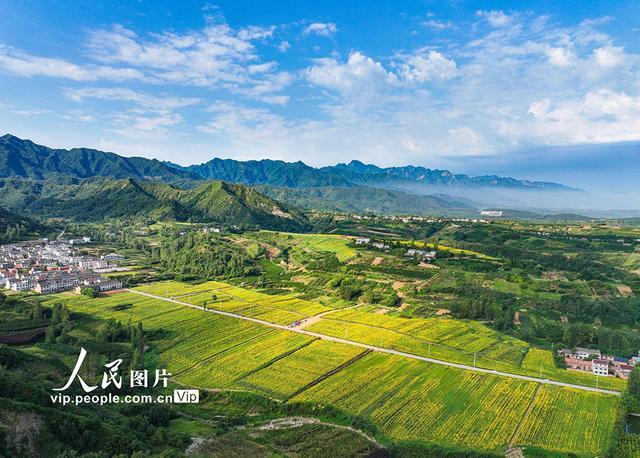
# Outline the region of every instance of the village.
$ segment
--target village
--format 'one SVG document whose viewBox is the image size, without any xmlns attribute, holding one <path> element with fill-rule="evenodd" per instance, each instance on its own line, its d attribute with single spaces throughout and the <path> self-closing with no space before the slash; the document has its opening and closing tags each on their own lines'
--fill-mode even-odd
<svg viewBox="0 0 640 458">
<path fill-rule="evenodd" d="M 405 251 L 404 256 L 408 258 L 413 258 L 422 261 L 432 261 L 436 259 L 437 253 L 435 250 L 427 250 L 410 248 Z M 355 245 L 360 246 L 365 246 L 374 249 L 384 251 L 388 253 L 390 249 L 390 245 L 380 241 L 373 241 L 372 239 L 365 237 L 357 237 L 355 240 Z"/>
<path fill-rule="evenodd" d="M 91 289 L 96 292 L 103 292 L 122 288 L 122 281 L 108 278 L 100 274 L 121 270 L 115 263 L 124 259 L 121 255 L 114 253 L 107 254 L 99 257 L 80 255 L 77 246 L 92 242 L 88 236 L 79 239 L 61 240 L 55 240 L 43 239 L 3 245 L 0 246 L 0 283 L 7 289 L 15 291 L 32 291 L 43 294 L 49 294 L 72 290 L 79 294 L 86 289 Z"/>
<path fill-rule="evenodd" d="M 598 376 L 615 376 L 626 380 L 636 365 L 640 364 L 640 354 L 631 358 L 616 357 L 608 355 L 603 355 L 600 350 L 588 348 L 577 347 L 573 349 L 562 349 L 558 350 L 558 355 L 564 358 L 567 369 L 572 370 L 588 372 Z"/>
</svg>

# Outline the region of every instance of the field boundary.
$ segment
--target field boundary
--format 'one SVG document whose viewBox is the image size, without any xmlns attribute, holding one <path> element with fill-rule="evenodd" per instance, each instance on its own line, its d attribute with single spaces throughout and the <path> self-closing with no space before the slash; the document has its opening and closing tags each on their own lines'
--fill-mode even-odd
<svg viewBox="0 0 640 458">
<path fill-rule="evenodd" d="M 295 354 L 302 349 L 306 347 L 319 340 L 321 340 L 317 338 L 316 338 L 304 343 L 298 347 L 290 350 L 268 361 L 262 365 L 244 374 L 235 380 L 234 382 L 238 382 L 247 377 L 251 375 L 272 365 L 278 361 Z"/>
<path fill-rule="evenodd" d="M 522 426 L 530 414 L 533 407 L 534 402 L 543 386 L 541 382 L 537 387 L 532 396 L 526 410 L 523 415 L 513 433 L 508 443 L 508 449 L 513 448 L 515 441 Z"/>
<path fill-rule="evenodd" d="M 339 366 L 326 373 L 299 389 L 295 392 L 284 399 L 284 403 L 305 391 L 320 383 L 345 368 L 372 352 L 373 351 L 368 349 L 352 358 Z"/>
</svg>

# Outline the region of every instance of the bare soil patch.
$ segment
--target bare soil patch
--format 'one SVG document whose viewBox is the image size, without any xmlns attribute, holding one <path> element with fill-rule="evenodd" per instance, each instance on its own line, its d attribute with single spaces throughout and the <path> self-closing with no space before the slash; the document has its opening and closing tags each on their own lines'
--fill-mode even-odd
<svg viewBox="0 0 640 458">
<path fill-rule="evenodd" d="M 445 309 L 441 308 L 442 309 L 438 309 L 435 313 L 435 315 L 439 316 L 446 315 L 451 313 L 449 309 Z"/>
<path fill-rule="evenodd" d="M 372 261 L 371 265 L 373 266 L 377 266 L 381 264 L 383 262 L 384 258 L 381 257 L 377 257 Z"/>
<path fill-rule="evenodd" d="M 321 320 L 321 318 L 319 317 L 313 316 L 315 317 L 311 317 L 303 319 L 297 327 L 298 328 L 303 329 Z"/>
<path fill-rule="evenodd" d="M 624 297 L 629 297 L 633 296 L 633 291 L 630 286 L 623 285 L 619 285 L 618 284 L 617 289 L 620 295 Z"/>
</svg>

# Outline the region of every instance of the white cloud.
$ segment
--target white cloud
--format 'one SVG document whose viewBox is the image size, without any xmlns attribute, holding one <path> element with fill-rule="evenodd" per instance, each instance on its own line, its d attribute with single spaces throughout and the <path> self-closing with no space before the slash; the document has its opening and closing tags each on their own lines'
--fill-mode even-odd
<svg viewBox="0 0 640 458">
<path fill-rule="evenodd" d="M 277 47 L 279 51 L 284 52 L 291 48 L 291 44 L 288 41 L 284 40 L 280 42 Z"/>
<path fill-rule="evenodd" d="M 201 30 L 180 33 L 163 32 L 141 37 L 133 31 L 119 25 L 91 32 L 87 46 L 89 57 L 98 63 L 76 64 L 62 59 L 34 56 L 0 45 L 0 70 L 22 76 L 43 76 L 64 78 L 79 81 L 109 80 L 114 81 L 137 80 L 154 84 L 170 84 L 207 87 L 227 90 L 248 96 L 254 94 L 263 99 L 277 100 L 280 104 L 287 96 L 274 93 L 282 90 L 293 79 L 277 71 L 278 62 L 262 60 L 256 48 L 256 43 L 273 37 L 275 26 L 265 27 L 251 26 L 235 30 L 225 23 L 211 23 Z"/>
<path fill-rule="evenodd" d="M 424 83 L 434 81 L 442 81 L 454 78 L 457 74 L 456 63 L 452 60 L 447 58 L 440 53 L 432 50 L 426 55 L 414 55 L 407 58 L 405 62 L 401 65 L 400 72 L 403 78 L 410 82 Z"/>
<path fill-rule="evenodd" d="M 307 79 L 315 85 L 335 90 L 344 94 L 355 92 L 364 95 L 365 91 L 368 95 L 385 85 L 397 83 L 397 76 L 384 68 L 382 64 L 359 52 L 352 52 L 345 63 L 341 63 L 332 58 L 316 59 L 315 65 L 307 69 L 306 73 Z"/>
<path fill-rule="evenodd" d="M 313 23 L 306 27 L 303 33 L 304 35 L 314 34 L 319 36 L 323 36 L 327 37 L 332 35 L 337 32 L 337 27 L 335 23 Z"/>
<path fill-rule="evenodd" d="M 489 25 L 496 28 L 505 27 L 511 25 L 513 21 L 513 17 L 505 14 L 502 10 L 493 10 L 489 11 L 477 11 L 476 15 L 486 20 Z"/>
<path fill-rule="evenodd" d="M 93 81 L 102 79 L 117 80 L 136 80 L 143 79 L 143 74 L 139 71 L 132 68 L 117 68 L 99 65 L 92 65 L 82 66 L 60 59 L 34 56 L 0 45 L 0 69 L 8 73 L 27 77 L 38 76 L 43 76 L 65 78 L 77 81 Z"/>
<path fill-rule="evenodd" d="M 575 61 L 575 57 L 572 51 L 565 48 L 559 47 L 552 47 L 547 50 L 548 59 L 549 63 L 555 66 L 562 67 L 566 67 L 572 65 Z"/>
<path fill-rule="evenodd" d="M 608 46 L 604 47 L 598 48 L 593 51 L 593 56 L 596 63 L 598 65 L 605 68 L 612 68 L 621 64 L 624 60 L 624 51 L 623 47 Z"/>
<path fill-rule="evenodd" d="M 594 91 L 590 91 L 582 97 L 564 101 L 554 102 L 548 98 L 539 100 L 532 103 L 528 111 L 531 117 L 529 122 L 509 124 L 504 125 L 508 134 L 523 138 L 530 136 L 539 141 L 543 138 L 548 144 L 603 143 L 640 140 L 640 97 L 631 96 L 623 92 L 618 92 L 607 89 L 601 89 Z"/>
<path fill-rule="evenodd" d="M 168 96 L 164 97 L 147 94 L 139 91 L 135 91 L 128 88 L 102 88 L 88 87 L 76 89 L 67 88 L 64 92 L 67 97 L 73 101 L 80 102 L 90 98 L 131 102 L 144 108 L 151 111 L 165 111 L 194 105 L 200 103 L 202 99 L 196 98 L 178 97 Z"/>
<path fill-rule="evenodd" d="M 453 23 L 450 21 L 441 21 L 433 19 L 425 20 L 422 24 L 426 27 L 430 29 L 437 30 L 443 30 L 450 29 L 454 27 Z"/>
</svg>

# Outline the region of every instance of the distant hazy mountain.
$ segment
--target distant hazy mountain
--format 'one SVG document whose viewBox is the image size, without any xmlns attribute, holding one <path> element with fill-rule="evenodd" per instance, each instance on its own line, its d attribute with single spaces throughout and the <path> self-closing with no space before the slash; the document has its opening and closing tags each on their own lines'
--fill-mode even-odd
<svg viewBox="0 0 640 458">
<path fill-rule="evenodd" d="M 166 212 L 176 218 L 193 218 L 193 211 L 200 211 L 198 218 L 206 215 L 194 200 L 187 208 L 182 208 L 179 199 L 151 203 L 148 195 L 151 182 L 166 183 L 185 188 L 197 187 L 202 181 L 213 180 L 255 186 L 270 186 L 263 191 L 290 204 L 311 208 L 347 211 L 371 211 L 380 213 L 458 214 L 474 207 L 493 206 L 516 208 L 531 206 L 531 199 L 536 198 L 534 203 L 555 201 L 573 188 L 550 182 L 521 180 L 498 176 L 470 176 L 442 170 L 413 166 L 383 168 L 357 161 L 319 168 L 309 166 L 300 161 L 291 163 L 274 160 L 240 161 L 216 158 L 203 164 L 184 167 L 172 163 L 139 157 L 125 157 L 112 153 L 83 148 L 53 149 L 10 135 L 0 136 L 0 178 L 4 178 L 0 204 L 17 209 L 22 200 L 32 207 L 39 203 L 44 213 L 53 203 L 42 201 L 42 194 L 33 195 L 34 189 L 44 186 L 36 181 L 46 180 L 47 187 L 84 190 L 91 189 L 89 184 L 78 181 L 96 177 L 120 179 L 134 178 L 128 185 L 142 188 L 133 194 L 111 188 L 111 183 L 88 201 L 82 212 L 89 215 L 102 211 L 105 217 L 132 213 L 124 200 L 132 207 L 136 205 L 155 214 Z M 34 180 L 28 193 L 11 192 L 11 179 Z M 82 217 L 67 203 L 63 203 L 77 217 Z M 101 201 L 102 209 L 89 203 Z M 109 203 L 107 199 L 119 199 L 119 204 Z M 24 191 L 22 183 L 13 185 Z M 81 195 L 73 198 L 82 204 Z"/>
<path fill-rule="evenodd" d="M 301 162 L 290 163 L 270 160 L 242 161 L 216 158 L 203 164 L 184 167 L 169 163 L 166 164 L 181 170 L 187 171 L 207 179 L 216 179 L 253 185 L 264 184 L 273 186 L 294 188 L 367 186 L 383 188 L 406 187 L 413 184 L 423 186 L 472 187 L 496 187 L 526 190 L 570 190 L 571 188 L 556 183 L 537 181 L 520 180 L 508 177 L 490 176 L 481 176 L 473 177 L 462 174 L 454 174 L 446 170 L 430 169 L 423 167 L 411 166 L 382 168 L 358 161 L 319 168 L 313 168 Z"/>
<path fill-rule="evenodd" d="M 394 190 L 381 189 L 359 186 L 345 188 L 331 187 L 301 188 L 297 189 L 260 185 L 255 188 L 261 192 L 282 202 L 307 208 L 332 211 L 359 213 L 369 212 L 386 215 L 410 214 L 418 215 L 461 216 L 470 216 L 477 215 L 478 211 L 473 206 L 462 200 L 457 200 L 445 195 L 418 196 Z"/>
<path fill-rule="evenodd" d="M 200 178 L 188 172 L 170 167 L 158 160 L 138 157 L 125 157 L 112 153 L 84 148 L 75 148 L 70 150 L 58 149 L 52 149 L 8 134 L 0 137 L 0 177 L 16 177 L 42 179 L 64 176 L 83 178 L 98 176 L 104 176 L 116 178 L 133 178 L 174 182 Z"/>
<path fill-rule="evenodd" d="M 292 163 L 267 159 L 258 161 L 254 160 L 244 162 L 235 160 L 215 158 L 203 164 L 183 167 L 170 163 L 166 164 L 176 168 L 187 171 L 206 179 L 218 179 L 251 185 L 266 184 L 283 187 L 298 188 L 325 186 L 337 186 L 342 187 L 353 186 L 350 182 L 337 174 L 333 174 L 309 166 L 300 161 Z"/>
<path fill-rule="evenodd" d="M 145 217 L 167 220 L 217 222 L 229 224 L 255 224 L 267 228 L 281 230 L 301 230 L 306 228 L 308 223 L 305 216 L 295 209 L 287 207 L 249 187 L 217 181 L 207 181 L 191 189 L 181 189 L 161 182 L 141 181 L 130 178 L 118 179 L 97 177 L 65 183 L 58 180 L 6 179 L 0 180 L 0 201 L 12 208 L 28 214 L 67 218 L 80 221 L 100 221 L 111 218 Z"/>
<path fill-rule="evenodd" d="M 200 179 L 212 179 L 251 185 L 265 184 L 274 186 L 291 188 L 368 186 L 386 188 L 401 187 L 406 190 L 411 184 L 456 187 L 499 187 L 526 190 L 567 190 L 572 189 L 560 184 L 540 181 L 531 181 L 491 175 L 474 177 L 462 174 L 454 174 L 449 171 L 412 166 L 382 168 L 357 161 L 320 168 L 311 167 L 299 161 L 291 163 L 273 160 L 243 161 L 216 158 L 203 164 L 184 167 L 171 163 L 139 157 L 125 157 L 112 153 L 85 148 L 63 149 L 53 149 L 7 134 L 0 138 L 0 177 L 14 177 L 44 179 L 64 176 L 82 178 L 98 176 L 163 181 L 174 183 Z"/>
</svg>

